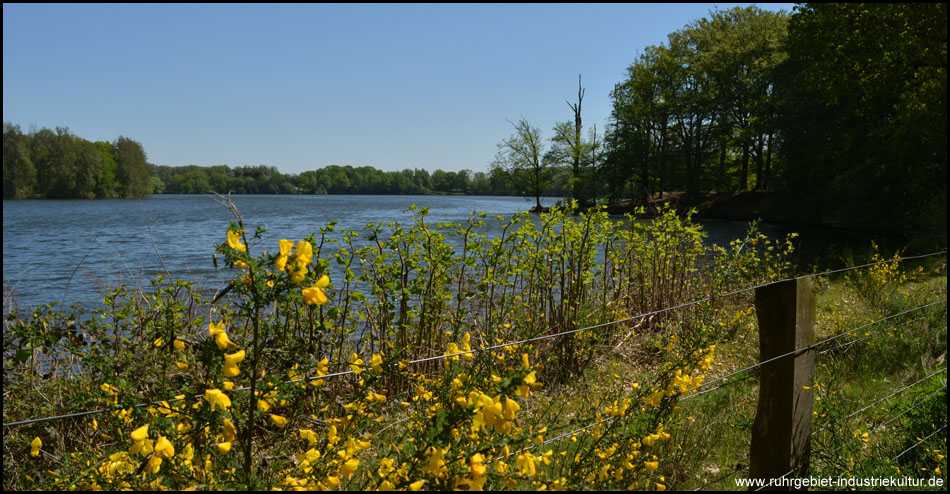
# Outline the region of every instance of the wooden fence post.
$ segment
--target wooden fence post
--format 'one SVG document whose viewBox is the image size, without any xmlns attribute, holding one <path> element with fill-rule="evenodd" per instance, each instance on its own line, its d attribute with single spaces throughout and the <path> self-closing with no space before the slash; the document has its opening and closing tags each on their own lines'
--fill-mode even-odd
<svg viewBox="0 0 950 494">
<path fill-rule="evenodd" d="M 797 351 L 813 345 L 815 340 L 814 329 L 815 314 L 814 277 L 805 277 L 781 282 L 755 289 L 755 305 L 759 327 L 760 349 L 760 362 L 793 352 L 761 366 L 758 405 L 752 432 L 749 479 L 763 479 L 767 486 L 770 479 L 802 477 L 807 475 L 810 451 L 811 426 L 813 409 L 812 375 L 814 368 L 815 349 Z M 769 490 L 786 490 L 790 488 L 779 485 L 764 488 Z"/>
</svg>

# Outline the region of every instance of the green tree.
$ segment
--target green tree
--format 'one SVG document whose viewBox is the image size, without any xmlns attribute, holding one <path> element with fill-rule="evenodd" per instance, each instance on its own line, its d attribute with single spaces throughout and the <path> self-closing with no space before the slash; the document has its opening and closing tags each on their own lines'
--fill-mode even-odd
<svg viewBox="0 0 950 494">
<path fill-rule="evenodd" d="M 947 24 L 946 3 L 932 4 L 809 4 L 799 7 L 789 22 L 788 61 L 783 68 L 780 111 L 785 138 L 783 153 L 787 160 L 787 198 L 797 204 L 804 216 L 838 224 L 902 231 L 944 246 L 946 241 L 947 59 Z M 804 204 L 798 199 L 804 195 L 811 199 Z"/>
<path fill-rule="evenodd" d="M 124 197 L 141 197 L 151 192 L 151 182 L 147 162 L 146 154 L 141 144 L 121 135 L 114 144 L 115 152 L 115 159 L 117 166 L 117 177 L 120 195 Z"/>
<path fill-rule="evenodd" d="M 114 157 L 114 147 L 112 143 L 101 141 L 93 143 L 101 159 L 101 172 L 96 184 L 96 196 L 102 198 L 110 198 L 117 197 L 118 193 L 118 187 L 117 174 L 118 166 Z"/>
<path fill-rule="evenodd" d="M 659 70 L 659 61 L 667 49 L 662 46 L 651 46 L 627 69 L 628 79 L 617 84 L 611 94 L 613 105 L 606 141 L 606 160 L 601 172 L 610 186 L 611 194 L 614 198 L 624 197 L 624 188 L 629 187 L 629 198 L 647 198 L 652 194 L 663 193 L 663 172 L 666 168 L 671 140 L 670 111 L 671 79 Z"/>
<path fill-rule="evenodd" d="M 70 167 L 73 176 L 70 182 L 70 188 L 67 192 L 68 197 L 92 199 L 97 197 L 98 181 L 102 174 L 102 157 L 94 144 L 84 139 L 74 138 L 71 143 L 73 147 L 69 156 L 73 161 Z"/>
<path fill-rule="evenodd" d="M 542 159 L 544 155 L 544 146 L 540 129 L 532 126 L 523 118 L 516 124 L 511 122 L 516 132 L 498 144 L 498 151 L 492 166 L 504 170 L 524 195 L 536 197 L 536 210 L 542 210 L 540 199 L 549 184 L 550 176 L 549 163 Z"/>
<path fill-rule="evenodd" d="M 751 6 L 710 13 L 710 17 L 698 20 L 686 28 L 695 41 L 698 56 L 696 69 L 707 74 L 712 82 L 715 109 L 714 126 L 719 149 L 718 173 L 721 180 L 725 178 L 725 162 L 728 145 L 733 144 L 739 149 L 738 153 L 741 157 L 738 172 L 737 188 L 749 189 L 750 161 L 755 156 L 756 166 L 756 188 L 764 187 L 765 145 L 774 140 L 774 128 L 770 124 L 774 117 L 774 75 L 776 67 L 787 57 L 784 47 L 787 30 L 787 17 L 784 12 L 770 12 Z"/>
<path fill-rule="evenodd" d="M 3 198 L 22 199 L 32 197 L 35 193 L 36 171 L 30 156 L 30 136 L 23 134 L 19 126 L 4 122 L 3 132 Z"/>
</svg>

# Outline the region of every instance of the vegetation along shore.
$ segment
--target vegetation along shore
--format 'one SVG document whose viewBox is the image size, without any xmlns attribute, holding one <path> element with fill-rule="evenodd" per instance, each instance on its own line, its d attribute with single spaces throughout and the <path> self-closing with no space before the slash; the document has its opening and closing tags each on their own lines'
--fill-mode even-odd
<svg viewBox="0 0 950 494">
<path fill-rule="evenodd" d="M 916 479 L 922 488 L 944 491 L 947 482 L 946 331 L 946 3 L 936 4 L 803 4 L 791 14 L 750 7 L 713 11 L 640 52 L 611 92 L 612 116 L 605 130 L 583 125 L 584 80 L 550 137 L 523 118 L 513 123 L 488 172 L 406 170 L 388 173 L 368 166 L 328 166 L 290 176 L 270 166 L 172 167 L 148 163 L 144 146 L 130 137 L 91 143 L 64 128 L 29 130 L 3 123 L 3 199 L 135 198 L 150 194 L 516 194 L 534 199 L 536 210 L 506 217 L 474 212 L 463 221 L 432 222 L 429 208 L 409 207 L 409 221 L 372 222 L 357 230 L 330 222 L 302 238 L 247 223 L 229 195 L 214 195 L 234 220 L 220 226 L 213 269 L 227 275 L 227 286 L 210 297 L 194 283 L 160 272 L 147 287 L 120 286 L 103 294 L 100 307 L 16 306 L 5 315 L 3 337 L 3 489 L 344 490 L 686 490 L 746 488 L 738 482 L 761 478 Z M 796 234 L 770 239 L 752 221 L 746 234 L 725 245 L 708 245 L 695 211 L 705 216 L 824 225 L 894 235 L 903 248 L 871 242 L 866 251 L 835 251 L 834 261 L 795 258 Z M 796 378 L 785 388 L 793 447 L 753 454 L 764 436 L 761 415 L 779 367 Z M 768 339 L 777 305 L 791 314 L 792 350 L 773 357 Z M 763 292 L 794 287 L 781 303 L 765 304 Z M 777 461 L 792 470 L 761 475 L 763 457 Z M 556 207 L 541 207 L 544 196 L 564 197 Z M 75 270 L 76 259 L 62 259 L 64 271 Z"/>
</svg>

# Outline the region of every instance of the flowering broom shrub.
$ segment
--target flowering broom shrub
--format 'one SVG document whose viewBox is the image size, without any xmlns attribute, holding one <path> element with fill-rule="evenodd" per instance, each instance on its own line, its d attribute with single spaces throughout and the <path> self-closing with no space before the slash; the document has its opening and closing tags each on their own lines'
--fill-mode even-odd
<svg viewBox="0 0 950 494">
<path fill-rule="evenodd" d="M 216 250 L 234 275 L 224 295 L 210 304 L 186 282 L 157 279 L 152 295 L 117 289 L 89 319 L 68 318 L 48 306 L 24 318 L 11 312 L 4 337 L 5 423 L 20 417 L 57 414 L 66 403 L 45 407 L 27 392 L 38 387 L 66 396 L 74 410 L 105 410 L 98 414 L 4 428 L 4 482 L 6 488 L 105 489 L 577 489 L 595 485 L 605 488 L 666 489 L 662 458 L 653 451 L 672 436 L 678 399 L 702 383 L 727 328 L 715 322 L 722 303 L 699 305 L 679 313 L 635 320 L 631 316 L 720 292 L 739 283 L 766 281 L 782 274 L 784 251 L 757 250 L 769 241 L 756 232 L 727 248 L 706 250 L 699 227 L 667 210 L 655 222 L 615 221 L 599 210 L 572 217 L 567 210 L 502 219 L 473 214 L 465 224 L 428 224 L 426 209 L 411 208 L 412 226 L 369 224 L 367 237 L 329 224 L 316 235 L 262 246 L 265 229 L 248 230 L 234 206 L 234 217 Z M 605 392 L 591 394 L 583 407 L 558 404 L 557 391 L 583 375 L 604 348 L 643 336 L 635 343 L 651 349 L 641 377 Z M 36 380 L 44 361 L 59 373 L 47 381 Z M 489 239 L 481 230 L 486 221 L 496 221 L 500 234 Z"/>
</svg>

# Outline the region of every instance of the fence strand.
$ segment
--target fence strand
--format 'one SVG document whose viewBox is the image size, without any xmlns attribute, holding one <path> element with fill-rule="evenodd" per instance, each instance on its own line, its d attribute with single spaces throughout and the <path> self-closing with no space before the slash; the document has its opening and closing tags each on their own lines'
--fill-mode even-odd
<svg viewBox="0 0 950 494">
<path fill-rule="evenodd" d="M 803 353 L 824 344 L 859 330 L 902 315 L 943 303 L 948 302 L 944 300 L 911 309 L 903 312 L 882 318 L 872 322 L 852 329 L 805 347 L 773 357 L 743 368 L 726 375 L 701 384 L 682 393 L 687 394 L 699 389 L 724 380 L 728 378 L 759 367 L 782 358 Z"/>
<path fill-rule="evenodd" d="M 919 441 L 912 446 L 906 449 L 891 459 L 891 461 L 895 461 L 902 456 L 913 449 L 917 447 L 931 437 L 944 430 L 947 428 L 946 423 L 944 426 Z"/>
<path fill-rule="evenodd" d="M 945 251 L 916 256 L 907 256 L 896 259 L 843 268 L 756 285 L 716 296 L 717 295 L 617 320 L 577 329 L 506 343 L 450 354 L 435 356 L 409 361 L 413 364 L 488 351 L 539 341 L 628 322 L 667 312 L 749 292 L 773 284 L 811 276 L 823 276 L 891 262 L 923 258 L 947 254 Z M 3 428 L 41 422 L 93 415 L 131 408 L 139 408 L 164 403 L 172 403 L 184 400 L 184 398 L 169 399 L 118 407 L 85 411 L 13 422 L 3 424 Z M 947 303 L 944 300 L 887 317 L 824 340 L 809 347 L 775 357 L 702 384 L 685 392 L 691 392 L 740 373 L 752 369 L 783 357 L 808 350 L 818 345 L 838 338 L 850 333 L 888 319 L 940 303 Z M 308 382 L 356 373 L 351 370 L 287 381 L 285 384 L 307 381 Z M 235 388 L 235 391 L 247 391 L 247 387 Z"/>
</svg>

